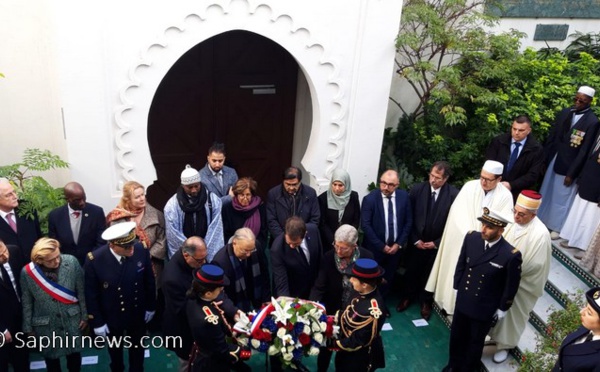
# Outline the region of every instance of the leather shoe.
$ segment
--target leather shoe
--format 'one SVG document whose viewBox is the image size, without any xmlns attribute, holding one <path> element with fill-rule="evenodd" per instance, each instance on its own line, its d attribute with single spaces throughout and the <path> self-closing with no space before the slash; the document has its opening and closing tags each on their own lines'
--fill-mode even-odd
<svg viewBox="0 0 600 372">
<path fill-rule="evenodd" d="M 585 255 L 585 251 L 581 250 L 579 250 L 574 254 L 574 258 L 577 259 L 582 259 Z"/>
<path fill-rule="evenodd" d="M 555 231 L 552 231 L 550 235 L 551 236 L 551 240 L 558 240 L 560 237 L 560 233 Z"/>
<path fill-rule="evenodd" d="M 559 245 L 563 248 L 573 248 L 571 247 L 570 247 L 568 243 L 569 243 L 568 241 L 564 240 L 559 243 Z"/>
<path fill-rule="evenodd" d="M 496 363 L 503 363 L 508 357 L 508 350 L 504 349 L 500 349 L 495 353 L 493 357 L 493 361 Z"/>
<path fill-rule="evenodd" d="M 406 310 L 409 306 L 410 304 L 410 300 L 408 299 L 404 299 L 400 301 L 397 306 L 396 309 L 397 312 L 402 312 Z"/>
<path fill-rule="evenodd" d="M 426 320 L 427 321 L 429 321 L 431 315 L 431 311 L 432 309 L 430 304 L 429 304 L 426 303 L 421 305 L 421 311 L 420 311 L 422 318 Z"/>
<path fill-rule="evenodd" d="M 389 309 L 387 305 L 386 305 L 384 309 L 384 314 L 386 318 L 390 318 L 391 316 L 390 310 Z"/>
</svg>

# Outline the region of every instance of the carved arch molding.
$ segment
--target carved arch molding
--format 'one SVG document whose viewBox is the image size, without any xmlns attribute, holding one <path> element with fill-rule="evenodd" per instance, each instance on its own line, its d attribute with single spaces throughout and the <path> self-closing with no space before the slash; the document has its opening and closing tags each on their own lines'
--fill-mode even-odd
<svg viewBox="0 0 600 372">
<path fill-rule="evenodd" d="M 158 38 L 140 51 L 140 58 L 130 66 L 127 78 L 119 92 L 118 103 L 114 111 L 113 131 L 115 150 L 114 172 L 116 183 L 114 190 L 115 194 L 121 189 L 123 183 L 129 180 L 136 180 L 145 185 L 151 185 L 156 179 L 156 173 L 150 154 L 147 138 L 147 123 L 150 106 L 156 90 L 162 79 L 174 63 L 191 48 L 201 42 L 223 32 L 240 29 L 256 33 L 272 40 L 287 50 L 297 61 L 308 82 L 313 108 L 312 128 L 308 145 L 302 160 L 303 165 L 311 175 L 316 184 L 325 184 L 334 168 L 342 161 L 344 140 L 346 136 L 347 100 L 344 95 L 344 85 L 339 73 L 339 63 L 332 58 L 327 47 L 316 41 L 317 37 L 309 29 L 296 24 L 292 14 L 275 13 L 271 6 L 265 2 L 253 6 L 246 0 L 231 0 L 226 7 L 216 3 L 208 4 L 201 9 L 197 9 L 182 18 L 181 23 L 167 27 Z"/>
</svg>

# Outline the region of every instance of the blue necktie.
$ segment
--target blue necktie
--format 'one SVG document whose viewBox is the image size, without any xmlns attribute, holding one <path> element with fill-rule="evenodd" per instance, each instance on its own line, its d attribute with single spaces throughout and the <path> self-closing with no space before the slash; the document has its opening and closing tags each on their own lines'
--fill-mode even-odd
<svg viewBox="0 0 600 372">
<path fill-rule="evenodd" d="M 388 200 L 388 219 L 387 223 L 388 229 L 388 238 L 386 244 L 386 245 L 391 246 L 393 245 L 395 241 L 394 230 L 394 212 L 392 200 L 391 196 L 387 196 Z"/>
<path fill-rule="evenodd" d="M 516 142 L 514 143 L 515 147 L 511 154 L 509 161 L 507 165 L 507 172 L 509 172 L 511 170 L 515 163 L 518 157 L 519 149 L 522 143 Z"/>
</svg>

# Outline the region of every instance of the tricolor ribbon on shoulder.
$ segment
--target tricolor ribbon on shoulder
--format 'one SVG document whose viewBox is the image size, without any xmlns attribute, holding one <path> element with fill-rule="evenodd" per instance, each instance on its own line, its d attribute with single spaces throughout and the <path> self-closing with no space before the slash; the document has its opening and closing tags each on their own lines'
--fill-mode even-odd
<svg viewBox="0 0 600 372">
<path fill-rule="evenodd" d="M 43 273 L 41 269 L 32 262 L 24 267 L 28 275 L 37 283 L 39 287 L 53 298 L 65 304 L 73 304 L 78 303 L 77 293 L 69 289 L 62 286 L 55 282 L 48 279 Z"/>
</svg>

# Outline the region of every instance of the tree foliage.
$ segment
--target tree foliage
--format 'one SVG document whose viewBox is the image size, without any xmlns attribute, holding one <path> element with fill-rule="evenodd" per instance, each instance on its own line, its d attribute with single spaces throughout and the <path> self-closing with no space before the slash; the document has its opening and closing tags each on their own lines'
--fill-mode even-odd
<svg viewBox="0 0 600 372">
<path fill-rule="evenodd" d="M 64 204 L 62 188 L 54 188 L 41 176 L 31 172 L 42 172 L 60 168 L 68 168 L 68 163 L 64 161 L 58 156 L 53 154 L 49 150 L 31 149 L 26 149 L 21 162 L 4 166 L 0 166 L 0 177 L 5 177 L 12 183 L 19 197 L 19 213 L 29 218 L 33 219 L 36 212 L 39 218 L 43 233 L 47 232 L 47 217 L 49 212 L 53 209 Z"/>
</svg>

